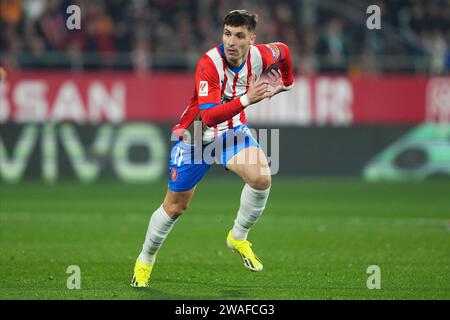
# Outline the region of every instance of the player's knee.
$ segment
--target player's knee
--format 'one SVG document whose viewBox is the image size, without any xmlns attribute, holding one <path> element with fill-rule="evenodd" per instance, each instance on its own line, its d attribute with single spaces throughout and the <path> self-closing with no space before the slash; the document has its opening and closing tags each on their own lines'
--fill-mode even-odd
<svg viewBox="0 0 450 320">
<path fill-rule="evenodd" d="M 165 205 L 165 210 L 169 216 L 173 219 L 177 219 L 180 216 L 186 211 L 187 207 L 187 205 L 183 203 L 173 203 L 166 206 Z"/>
<path fill-rule="evenodd" d="M 271 176 L 269 175 L 258 175 L 256 176 L 255 176 L 250 179 L 246 182 L 254 189 L 259 190 L 264 190 L 268 189 L 271 185 Z"/>
</svg>

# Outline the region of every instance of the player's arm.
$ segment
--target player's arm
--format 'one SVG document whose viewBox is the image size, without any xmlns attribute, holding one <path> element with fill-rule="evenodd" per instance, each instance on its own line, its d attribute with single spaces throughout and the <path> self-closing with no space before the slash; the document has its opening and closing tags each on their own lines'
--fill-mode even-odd
<svg viewBox="0 0 450 320">
<path fill-rule="evenodd" d="M 271 68 L 274 64 L 278 64 L 279 72 L 271 72 L 269 78 L 272 77 L 271 86 L 276 87 L 272 94 L 274 95 L 280 92 L 289 90 L 293 87 L 294 83 L 294 77 L 292 61 L 291 55 L 289 47 L 285 44 L 280 42 L 274 42 L 276 43 L 263 44 L 259 44 L 257 47 L 261 54 L 263 65 L 263 69 L 264 71 Z"/>
<path fill-rule="evenodd" d="M 238 114 L 249 105 L 257 102 L 272 95 L 268 90 L 268 81 L 266 80 L 255 83 L 256 76 L 250 79 L 249 88 L 245 95 L 225 103 L 221 103 L 221 92 L 219 76 L 215 67 L 209 57 L 202 57 L 196 69 L 196 86 L 200 111 L 203 123 L 209 126 L 213 126 L 229 119 Z"/>
</svg>

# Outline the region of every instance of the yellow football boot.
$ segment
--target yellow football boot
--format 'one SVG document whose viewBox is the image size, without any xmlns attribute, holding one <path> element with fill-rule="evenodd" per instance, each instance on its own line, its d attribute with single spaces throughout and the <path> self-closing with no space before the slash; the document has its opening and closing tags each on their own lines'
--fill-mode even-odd
<svg viewBox="0 0 450 320">
<path fill-rule="evenodd" d="M 231 230 L 228 234 L 226 242 L 228 247 L 233 251 L 237 252 L 243 260 L 245 268 L 246 267 L 252 271 L 260 271 L 263 269 L 263 265 L 257 256 L 253 252 L 251 248 L 252 244 L 246 240 L 233 240 Z"/>
<path fill-rule="evenodd" d="M 131 281 L 131 286 L 134 287 L 149 287 L 150 278 L 153 267 L 152 265 L 147 265 L 142 263 L 137 259 L 135 264 L 134 273 L 134 274 Z"/>
</svg>

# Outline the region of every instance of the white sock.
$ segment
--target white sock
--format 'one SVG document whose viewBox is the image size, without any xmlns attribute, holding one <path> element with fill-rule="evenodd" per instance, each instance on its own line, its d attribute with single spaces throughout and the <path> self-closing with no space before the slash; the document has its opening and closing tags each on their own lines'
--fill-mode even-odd
<svg viewBox="0 0 450 320">
<path fill-rule="evenodd" d="M 176 220 L 169 217 L 162 204 L 151 216 L 142 250 L 139 256 L 139 261 L 145 264 L 150 265 L 154 264 L 157 252 L 170 232 Z"/>
<path fill-rule="evenodd" d="M 263 211 L 265 207 L 270 191 L 270 187 L 265 190 L 258 190 L 254 189 L 247 184 L 246 184 L 242 191 L 240 202 L 240 207 L 233 227 L 231 231 L 232 233 L 232 237 L 237 240 L 246 240 L 249 231 L 252 226 L 257 222 Z"/>
</svg>

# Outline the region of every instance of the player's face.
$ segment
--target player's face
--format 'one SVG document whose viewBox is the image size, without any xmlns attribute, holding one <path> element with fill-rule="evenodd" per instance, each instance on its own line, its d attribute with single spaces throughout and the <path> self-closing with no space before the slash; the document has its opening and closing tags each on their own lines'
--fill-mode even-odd
<svg viewBox="0 0 450 320">
<path fill-rule="evenodd" d="M 256 37 L 254 33 L 249 31 L 246 26 L 239 26 L 237 27 L 225 25 L 224 27 L 223 38 L 224 50 L 227 61 L 234 66 L 240 66 L 246 57 L 249 50 L 250 45 L 254 44 Z"/>
</svg>

